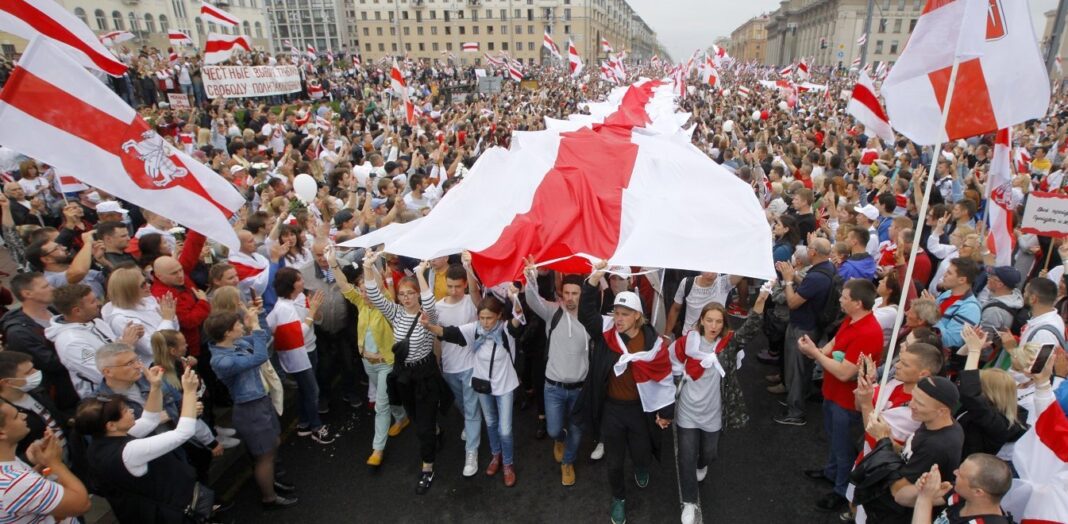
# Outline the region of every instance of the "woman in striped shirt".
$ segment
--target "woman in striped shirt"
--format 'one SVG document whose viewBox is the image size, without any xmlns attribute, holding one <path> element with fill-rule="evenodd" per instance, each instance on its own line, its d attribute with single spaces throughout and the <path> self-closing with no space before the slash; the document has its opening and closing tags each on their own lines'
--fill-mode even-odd
<svg viewBox="0 0 1068 524">
<path fill-rule="evenodd" d="M 434 475 L 433 465 L 442 432 L 437 427 L 437 413 L 447 411 L 452 401 L 452 394 L 441 375 L 439 356 L 434 354 L 433 336 L 418 320 L 424 310 L 432 324 L 437 322 L 434 296 L 425 279 L 426 262 L 420 263 L 415 270 L 416 277 L 405 277 L 397 285 L 398 304 L 388 301 L 383 295 L 373 275 L 376 270 L 375 264 L 381 253 L 373 253 L 364 258 L 365 287 L 368 299 L 386 317 L 393 329 L 395 346 L 408 345 L 406 350 L 396 347 L 394 351 L 395 363 L 387 381 L 391 405 L 403 404 L 409 418 L 415 422 L 422 461 L 422 469 L 416 489 L 416 494 L 425 494 L 431 487 Z"/>
</svg>

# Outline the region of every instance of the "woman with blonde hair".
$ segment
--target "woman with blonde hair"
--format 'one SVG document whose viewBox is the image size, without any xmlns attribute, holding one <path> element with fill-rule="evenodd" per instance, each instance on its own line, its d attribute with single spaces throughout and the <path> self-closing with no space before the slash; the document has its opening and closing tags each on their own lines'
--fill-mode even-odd
<svg viewBox="0 0 1068 524">
<path fill-rule="evenodd" d="M 158 301 L 151 293 L 149 283 L 140 269 L 135 267 L 127 267 L 114 270 L 108 280 L 107 293 L 110 301 L 101 309 L 101 318 L 109 324 L 114 333 L 122 333 L 130 323 L 143 327 L 143 335 L 135 344 L 135 352 L 144 365 L 148 366 L 153 360 L 151 337 L 156 331 L 164 329 L 179 329 L 176 313 L 176 302 L 174 297 L 169 293 Z"/>
<path fill-rule="evenodd" d="M 1016 393 L 1017 387 L 1016 381 L 1007 371 L 1000 369 L 977 369 L 982 349 L 986 344 L 987 334 L 982 328 L 966 325 L 961 329 L 968 355 L 964 368 L 959 377 L 961 411 L 957 418 L 964 431 L 964 440 L 961 457 L 975 453 L 985 453 L 997 455 L 1004 445 L 1015 442 L 1027 431 L 1027 410 L 1018 405 Z"/>
</svg>

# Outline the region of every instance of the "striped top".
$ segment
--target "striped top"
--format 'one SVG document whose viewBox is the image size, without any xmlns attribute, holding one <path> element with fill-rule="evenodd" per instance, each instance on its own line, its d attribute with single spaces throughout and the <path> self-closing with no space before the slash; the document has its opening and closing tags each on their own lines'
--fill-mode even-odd
<svg viewBox="0 0 1068 524">
<path fill-rule="evenodd" d="M 57 522 L 50 514 L 58 507 L 63 497 L 64 489 L 60 484 L 46 479 L 20 460 L 0 462 L 0 524 L 16 523 L 20 524 L 53 523 Z M 61 522 L 71 522 L 70 518 Z"/>
<path fill-rule="evenodd" d="M 364 281 L 368 297 L 372 304 L 379 310 L 392 326 L 395 341 L 403 341 L 414 321 L 415 327 L 410 337 L 409 350 L 405 363 L 413 363 L 419 361 L 432 353 L 434 336 L 419 323 L 419 313 L 413 315 L 407 312 L 402 306 L 386 299 L 373 279 L 368 278 Z M 437 316 L 434 296 L 431 290 L 423 290 L 420 297 L 421 307 L 428 316 L 432 324 L 437 324 Z"/>
</svg>

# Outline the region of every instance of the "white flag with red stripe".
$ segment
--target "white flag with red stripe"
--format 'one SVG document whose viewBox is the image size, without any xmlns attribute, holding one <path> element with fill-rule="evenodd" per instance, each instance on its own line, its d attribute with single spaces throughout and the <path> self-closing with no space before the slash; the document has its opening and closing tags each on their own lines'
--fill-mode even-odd
<svg viewBox="0 0 1068 524">
<path fill-rule="evenodd" d="M 212 22 L 227 27 L 236 27 L 240 24 L 240 20 L 229 13 L 207 2 L 202 2 L 200 12 L 203 18 L 208 22 Z"/>
<path fill-rule="evenodd" d="M 770 229 L 763 208 L 749 185 L 712 160 L 690 142 L 690 130 L 680 127 L 685 120 L 676 110 L 672 85 L 653 80 L 612 90 L 607 101 L 588 103 L 588 115 L 571 115 L 567 120 L 552 121 L 546 130 L 513 134 L 511 149 L 491 148 L 482 154 L 461 185 L 449 192 L 420 224 L 385 242 L 387 252 L 423 259 L 467 249 L 473 252 L 475 268 L 486 286 L 514 280 L 523 271 L 523 258 L 528 255 L 562 272 L 589 272 L 591 258 L 625 266 L 674 267 L 767 278 L 773 275 Z M 730 222 L 730 228 L 707 228 L 700 224 Z M 493 206 L 477 205 L 492 200 Z"/>
<path fill-rule="evenodd" d="M 173 46 L 193 46 L 193 41 L 190 36 L 185 33 L 181 31 L 170 31 L 168 34 L 169 43 Z"/>
<path fill-rule="evenodd" d="M 750 95 L 750 89 L 746 87 L 742 86 L 738 86 L 736 90 L 739 95 L 746 98 Z"/>
<path fill-rule="evenodd" d="M 802 82 L 807 81 L 809 77 L 809 67 L 805 59 L 803 57 L 799 62 L 796 67 L 796 75 L 798 80 Z"/>
<path fill-rule="evenodd" d="M 477 53 L 480 47 L 478 42 L 464 42 L 462 45 L 462 52 L 470 52 Z"/>
<path fill-rule="evenodd" d="M 54 172 L 54 188 L 59 193 L 75 193 L 89 189 L 89 187 L 81 182 L 73 176 L 64 173 Z"/>
<path fill-rule="evenodd" d="M 899 132 L 922 146 L 988 133 L 1045 115 L 1050 99 L 1050 85 L 1034 32 L 1027 2 L 1016 0 L 942 0 L 928 2 L 904 50 L 882 87 L 890 118 Z M 945 128 L 939 126 L 955 60 L 959 62 L 955 86 Z"/>
<path fill-rule="evenodd" d="M 986 186 L 988 203 L 989 233 L 988 245 L 991 251 L 996 253 L 996 266 L 1007 266 L 1012 264 L 1012 254 L 1014 250 L 1013 196 L 1011 165 L 1011 134 L 1009 129 L 1001 129 L 997 135 Z"/>
<path fill-rule="evenodd" d="M 569 51 L 568 59 L 569 57 L 569 66 L 570 76 L 574 78 L 578 77 L 582 72 L 584 65 L 576 47 L 569 37 L 568 45 Z"/>
<path fill-rule="evenodd" d="M 114 56 L 85 23 L 54 0 L 5 0 L 0 3 L 0 32 L 7 32 L 27 40 L 31 40 L 38 36 L 48 39 L 68 53 L 82 66 L 97 69 L 113 76 L 121 76 L 127 71 L 127 66 Z"/>
<path fill-rule="evenodd" d="M 561 59 L 561 55 L 557 46 L 551 37 L 547 29 L 543 37 L 543 47 L 547 49 L 553 57 L 557 59 Z"/>
<path fill-rule="evenodd" d="M 249 289 L 253 290 L 261 297 L 266 290 L 269 283 L 269 260 L 261 254 L 254 252 L 251 256 L 240 251 L 231 251 L 227 262 L 235 268 L 239 280 L 238 287 L 244 297 L 250 297 Z"/>
<path fill-rule="evenodd" d="M 865 72 L 861 70 L 858 80 L 853 89 L 852 95 L 847 105 L 847 112 L 865 126 L 865 130 L 878 137 L 884 145 L 894 144 L 894 134 L 889 121 L 875 92 L 874 84 Z"/>
<path fill-rule="evenodd" d="M 408 91 L 406 81 L 403 74 L 394 58 L 390 74 L 391 86 L 395 94 L 399 96 L 408 96 Z"/>
<path fill-rule="evenodd" d="M 523 69 L 522 64 L 517 61 L 511 60 L 507 60 L 507 65 L 509 76 L 512 80 L 519 82 L 523 80 Z"/>
<path fill-rule="evenodd" d="M 867 40 L 867 33 L 863 33 L 857 40 L 857 45 L 859 46 L 863 46 L 866 44 Z"/>
<path fill-rule="evenodd" d="M 607 39 L 602 37 L 600 43 L 602 50 L 602 52 L 607 53 L 612 53 L 615 51 L 610 44 Z"/>
<path fill-rule="evenodd" d="M 112 32 L 105 33 L 99 36 L 99 39 L 105 46 L 110 47 L 134 39 L 135 35 L 128 31 L 110 31 Z"/>
<path fill-rule="evenodd" d="M 1068 420 L 1058 401 L 1054 400 L 1040 413 L 1033 426 L 1014 444 L 1012 462 L 1020 477 L 1014 480 L 1012 488 L 1001 501 L 1002 506 L 1023 524 L 1047 524 L 1068 522 L 1068 433 Z"/>
<path fill-rule="evenodd" d="M 778 71 L 779 76 L 786 77 L 784 78 L 789 78 L 793 72 L 793 64 L 789 65 Z"/>
<path fill-rule="evenodd" d="M 243 50 L 250 53 L 252 49 L 249 37 L 242 35 L 235 36 L 210 33 L 205 43 L 204 58 L 204 64 L 216 64 L 229 60 L 237 52 Z"/>
<path fill-rule="evenodd" d="M 306 47 L 306 54 L 310 60 L 315 60 L 318 58 L 316 49 L 310 44 L 309 43 Z"/>
<path fill-rule="evenodd" d="M 245 202 L 244 197 L 218 174 L 170 145 L 114 92 L 47 40 L 38 37 L 30 43 L 0 94 L 0 142 L 14 150 L 53 166 L 58 172 L 70 174 L 85 183 L 168 218 L 236 250 L 240 244 L 228 220 Z"/>
</svg>

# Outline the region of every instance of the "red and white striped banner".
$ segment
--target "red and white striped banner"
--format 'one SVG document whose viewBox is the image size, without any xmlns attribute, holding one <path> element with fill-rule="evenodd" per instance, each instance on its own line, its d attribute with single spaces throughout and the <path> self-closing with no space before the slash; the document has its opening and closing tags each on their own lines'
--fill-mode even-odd
<svg viewBox="0 0 1068 524">
<path fill-rule="evenodd" d="M 36 37 L 44 38 L 58 45 L 84 67 L 94 68 L 113 76 L 121 76 L 127 71 L 127 66 L 117 59 L 97 37 L 88 26 L 54 0 L 5 0 L 0 3 L 0 31 L 7 32 L 27 40 L 32 40 Z"/>
<path fill-rule="evenodd" d="M 208 22 L 212 22 L 227 27 L 237 27 L 241 21 L 229 13 L 205 1 L 201 3 L 201 8 L 200 12 L 203 18 Z"/>
</svg>

